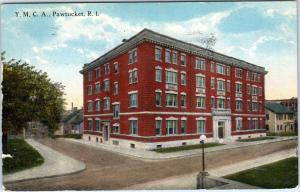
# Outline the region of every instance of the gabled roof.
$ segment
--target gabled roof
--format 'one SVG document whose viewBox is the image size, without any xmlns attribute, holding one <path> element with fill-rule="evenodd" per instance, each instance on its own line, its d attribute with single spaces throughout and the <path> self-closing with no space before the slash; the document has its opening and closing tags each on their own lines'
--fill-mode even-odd
<svg viewBox="0 0 300 192">
<path fill-rule="evenodd" d="M 290 114 L 293 112 L 289 111 L 289 109 L 288 108 L 278 103 L 272 102 L 266 102 L 265 104 L 265 108 L 273 112 L 273 113 L 280 114 Z"/>
<path fill-rule="evenodd" d="M 148 29 L 145 29 L 140 32 L 127 40 L 126 40 L 121 44 L 106 53 L 90 63 L 84 65 L 83 69 L 79 72 L 82 73 L 87 70 L 88 70 L 105 63 L 119 55 L 129 51 L 134 48 L 139 44 L 146 41 L 157 44 L 163 46 L 170 47 L 183 52 L 190 53 L 197 56 L 212 59 L 218 62 L 241 68 L 247 69 L 261 73 L 266 74 L 265 68 L 255 65 L 245 61 L 228 56 L 211 50 L 206 49 L 197 45 L 185 42 L 153 31 Z"/>
<path fill-rule="evenodd" d="M 79 124 L 80 123 L 83 121 L 83 111 L 81 108 L 80 110 L 76 110 L 72 112 L 63 118 L 63 123 Z"/>
</svg>

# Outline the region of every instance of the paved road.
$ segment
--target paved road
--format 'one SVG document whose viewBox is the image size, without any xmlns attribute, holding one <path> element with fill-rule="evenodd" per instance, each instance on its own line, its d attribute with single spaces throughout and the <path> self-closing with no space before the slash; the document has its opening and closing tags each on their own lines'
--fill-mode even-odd
<svg viewBox="0 0 300 192">
<path fill-rule="evenodd" d="M 119 189 L 142 183 L 144 183 L 173 176 L 191 173 L 201 169 L 201 157 L 192 157 L 163 161 L 151 162 L 147 162 L 123 156 L 117 154 L 80 144 L 68 142 L 60 139 L 55 140 L 48 139 L 40 141 L 40 142 L 52 148 L 86 164 L 86 170 L 77 174 L 58 177 L 54 178 L 40 179 L 9 184 L 5 185 L 7 189 L 14 190 L 84 190 Z M 247 150 L 240 151 L 239 149 L 212 153 L 207 155 L 207 167 L 218 167 L 243 160 L 254 158 L 257 156 L 264 155 L 286 147 L 290 147 L 296 145 L 296 141 L 286 141 L 286 144 L 272 144 L 272 147 L 262 146 L 252 146 Z M 263 148 L 265 150 L 259 150 L 259 148 Z"/>
</svg>

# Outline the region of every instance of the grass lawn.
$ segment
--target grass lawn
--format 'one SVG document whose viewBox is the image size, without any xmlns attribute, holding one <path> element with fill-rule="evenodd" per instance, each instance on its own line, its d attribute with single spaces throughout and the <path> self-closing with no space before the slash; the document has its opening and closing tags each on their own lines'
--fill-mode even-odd
<svg viewBox="0 0 300 192">
<path fill-rule="evenodd" d="M 187 145 L 175 147 L 163 148 L 158 149 L 154 149 L 153 151 L 161 153 L 167 153 L 181 151 L 186 150 L 190 150 L 202 148 L 202 144 L 198 144 L 194 145 Z M 215 143 L 205 143 L 204 146 L 206 148 L 218 146 L 223 145 L 225 144 Z"/>
<path fill-rule="evenodd" d="M 44 161 L 43 157 L 32 147 L 22 139 L 12 139 L 8 140 L 8 153 L 12 155 L 14 157 L 12 158 L 7 158 L 3 159 L 3 174 L 6 174 L 15 172 L 19 171 L 36 166 L 41 165 Z"/>
<path fill-rule="evenodd" d="M 297 136 L 299 135 L 295 132 L 285 132 L 277 133 L 271 132 L 266 134 L 268 135 L 266 136 Z"/>
<path fill-rule="evenodd" d="M 269 164 L 251 169 L 247 170 L 234 174 L 226 176 L 224 177 L 231 180 L 235 180 L 240 182 L 245 183 L 263 188 L 271 189 L 288 188 L 295 188 L 298 184 L 298 157 L 294 157 L 286 159 L 280 161 Z"/>
<path fill-rule="evenodd" d="M 258 137 L 256 138 L 242 139 L 236 141 L 243 142 L 251 142 L 265 140 L 275 139 L 275 137 Z"/>
</svg>

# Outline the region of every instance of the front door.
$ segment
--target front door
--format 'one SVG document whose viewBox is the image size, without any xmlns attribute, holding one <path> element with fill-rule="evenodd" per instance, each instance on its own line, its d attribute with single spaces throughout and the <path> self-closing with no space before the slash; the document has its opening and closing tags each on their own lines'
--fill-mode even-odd
<svg viewBox="0 0 300 192">
<path fill-rule="evenodd" d="M 219 121 L 218 124 L 218 137 L 220 138 L 224 138 L 225 123 L 224 121 Z"/>
<path fill-rule="evenodd" d="M 103 125 L 103 137 L 104 141 L 108 141 L 109 137 L 109 122 L 104 122 Z"/>
</svg>

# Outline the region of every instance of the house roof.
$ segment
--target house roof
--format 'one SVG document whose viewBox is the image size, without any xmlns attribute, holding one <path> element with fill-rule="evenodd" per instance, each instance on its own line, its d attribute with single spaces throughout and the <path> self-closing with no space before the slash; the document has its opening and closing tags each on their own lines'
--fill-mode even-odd
<svg viewBox="0 0 300 192">
<path fill-rule="evenodd" d="M 272 102 L 268 102 L 266 103 L 265 104 L 265 108 L 273 112 L 273 113 L 282 114 L 288 114 L 292 113 L 288 108 L 278 103 Z"/>
<path fill-rule="evenodd" d="M 237 67 L 251 70 L 257 72 L 266 74 L 267 72 L 264 67 L 261 67 L 242 60 L 238 59 L 201 47 L 197 45 L 185 42 L 153 31 L 148 29 L 144 29 L 137 34 L 125 41 L 121 44 L 106 53 L 90 63 L 84 65 L 82 70 L 79 72 L 83 74 L 84 71 L 88 70 L 105 63 L 119 55 L 129 51 L 131 49 L 135 48 L 139 44 L 146 41 L 152 43 L 167 47 L 173 48 L 177 50 L 199 56 L 205 58 L 213 59 L 214 61 L 226 64 Z"/>
<path fill-rule="evenodd" d="M 83 120 L 83 110 L 81 109 L 79 110 L 75 110 L 69 114 L 65 116 L 62 120 L 63 123 L 67 123 L 76 124 L 81 123 Z"/>
</svg>

